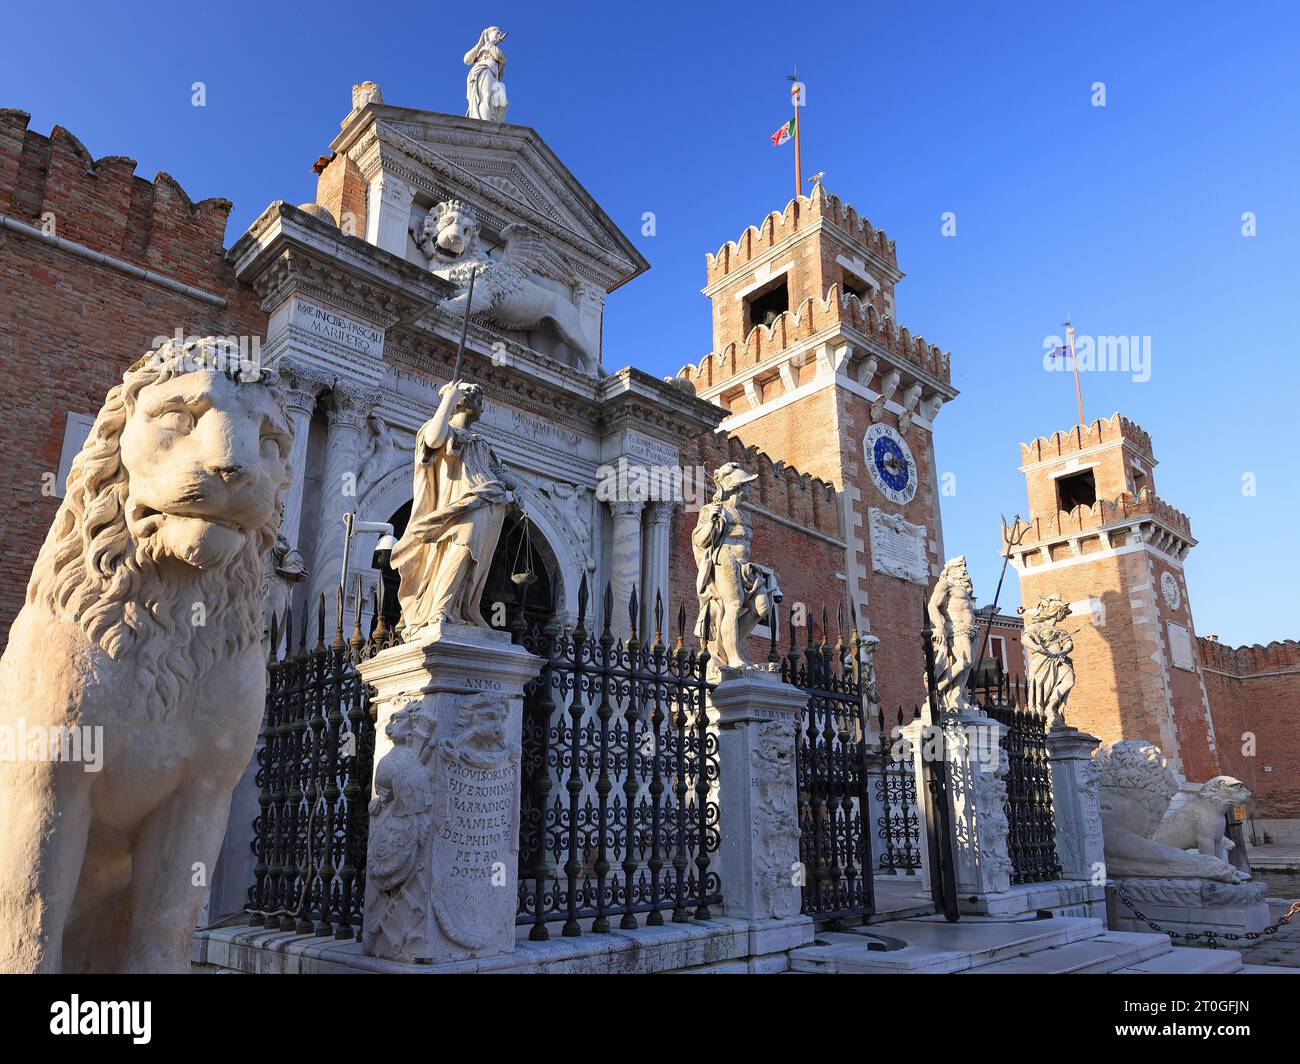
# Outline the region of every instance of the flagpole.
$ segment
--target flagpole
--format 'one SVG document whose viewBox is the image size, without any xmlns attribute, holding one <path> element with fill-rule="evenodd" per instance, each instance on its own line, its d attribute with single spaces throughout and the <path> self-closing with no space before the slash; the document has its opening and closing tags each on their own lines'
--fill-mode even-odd
<svg viewBox="0 0 1300 1064">
<path fill-rule="evenodd" d="M 791 98 L 793 115 L 795 150 L 795 186 L 796 200 L 802 193 L 801 158 L 801 123 L 799 118 L 800 102 L 799 92 L 800 88 L 796 64 L 793 74 L 787 77 L 792 82 L 791 91 Z"/>
<path fill-rule="evenodd" d="M 1081 388 L 1074 346 L 1075 330 L 1068 318 L 1066 323 L 1068 344 L 1076 387 L 1076 395 L 1078 407 L 1079 424 L 1081 428 L 1086 427 L 1081 395 Z"/>
<path fill-rule="evenodd" d="M 796 200 L 801 193 L 802 187 L 801 170 L 801 147 L 800 140 L 801 124 L 798 113 L 799 109 L 796 103 L 794 107 L 795 147 L 795 166 Z M 797 87 L 792 90 L 792 97 L 797 94 Z"/>
</svg>

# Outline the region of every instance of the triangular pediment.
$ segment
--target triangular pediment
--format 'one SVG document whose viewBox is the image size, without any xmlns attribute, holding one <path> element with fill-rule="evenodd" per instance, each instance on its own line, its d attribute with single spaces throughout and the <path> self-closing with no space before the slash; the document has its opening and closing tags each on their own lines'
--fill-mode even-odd
<svg viewBox="0 0 1300 1064">
<path fill-rule="evenodd" d="M 518 221 L 541 228 L 577 257 L 600 267 L 611 289 L 648 268 L 648 262 L 532 127 L 500 123 L 386 105 L 372 105 L 356 116 L 361 122 L 346 124 L 334 148 L 370 158 L 385 169 L 398 166 L 409 175 L 414 171 L 435 194 L 469 198 L 496 218 L 498 226 Z"/>
</svg>

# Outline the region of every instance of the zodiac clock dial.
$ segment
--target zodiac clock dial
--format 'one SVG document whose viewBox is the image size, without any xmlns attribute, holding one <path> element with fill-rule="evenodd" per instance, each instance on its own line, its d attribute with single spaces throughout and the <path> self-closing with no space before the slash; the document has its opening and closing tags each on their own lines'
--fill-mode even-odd
<svg viewBox="0 0 1300 1064">
<path fill-rule="evenodd" d="M 864 439 L 864 457 L 873 483 L 885 497 L 898 504 L 906 504 L 914 498 L 917 488 L 917 475 L 915 459 L 907 443 L 900 433 L 883 423 L 875 423 L 867 432 Z"/>
<path fill-rule="evenodd" d="M 1177 582 L 1172 573 L 1166 571 L 1161 574 L 1160 585 L 1163 598 L 1171 610 L 1178 610 L 1181 604 L 1181 593 Z"/>
</svg>

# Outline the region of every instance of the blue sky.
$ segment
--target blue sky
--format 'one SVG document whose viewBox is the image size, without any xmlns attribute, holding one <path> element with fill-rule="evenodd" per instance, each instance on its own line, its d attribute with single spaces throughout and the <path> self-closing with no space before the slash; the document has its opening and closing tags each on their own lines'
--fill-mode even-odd
<svg viewBox="0 0 1300 1064">
<path fill-rule="evenodd" d="M 947 550 L 967 553 L 981 601 L 990 601 L 997 578 L 998 517 L 1026 507 L 1017 444 L 1076 421 L 1071 376 L 1042 370 L 1043 342 L 1070 313 L 1082 334 L 1150 336 L 1151 379 L 1113 372 L 1084 375 L 1086 416 L 1122 411 L 1154 437 L 1159 495 L 1189 514 L 1200 545 L 1189 555 L 1188 576 L 1197 629 L 1236 644 L 1295 637 L 1297 489 L 1292 432 L 1300 374 L 1292 345 L 1300 272 L 1299 14 L 1288 3 L 858 4 L 733 3 L 645 5 L 319 3 L 136 6 L 133 19 L 118 5 L 47 3 L 10 12 L 0 103 L 32 112 L 35 131 L 64 124 L 96 155 L 131 155 L 145 177 L 166 169 L 193 195 L 234 200 L 228 244 L 272 201 L 314 199 L 312 164 L 339 128 L 354 81 L 378 80 L 389 103 L 460 114 L 464 106 L 464 52 L 489 22 L 506 27 L 511 121 L 533 125 L 649 258 L 653 268 L 608 301 L 604 361 L 668 374 L 710 350 L 703 256 L 787 202 L 793 186 L 790 148 L 772 149 L 767 137 L 786 116 L 787 74 L 796 62 L 809 95 L 803 130 L 805 172 L 826 171 L 826 185 L 895 238 L 905 278 L 896 294 L 900 322 L 950 351 L 959 398 L 938 417 L 938 469 L 955 474 L 956 495 L 943 501 Z M 207 84 L 207 107 L 190 106 L 192 82 Z M 643 212 L 656 213 L 656 236 L 640 236 Z M 940 235 L 945 211 L 956 212 L 957 236 Z M 1105 83 L 1106 107 L 1092 107 L 1093 82 Z M 1245 211 L 1255 212 L 1257 236 L 1241 235 Z M 1013 578 L 1002 604 L 1017 603 Z"/>
</svg>

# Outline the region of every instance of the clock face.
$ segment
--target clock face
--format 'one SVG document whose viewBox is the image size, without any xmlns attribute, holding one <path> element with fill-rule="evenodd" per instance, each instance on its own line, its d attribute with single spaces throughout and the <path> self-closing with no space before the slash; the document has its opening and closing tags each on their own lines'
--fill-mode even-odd
<svg viewBox="0 0 1300 1064">
<path fill-rule="evenodd" d="M 1166 603 L 1171 610 L 1178 610 L 1181 604 L 1181 594 L 1176 579 L 1170 571 L 1162 572 L 1160 584 L 1162 595 Z"/>
<path fill-rule="evenodd" d="M 917 472 L 914 457 L 905 439 L 894 429 L 882 423 L 871 425 L 864 439 L 864 457 L 873 482 L 877 488 L 885 497 L 898 504 L 906 504 L 914 498 L 917 488 Z"/>
</svg>

